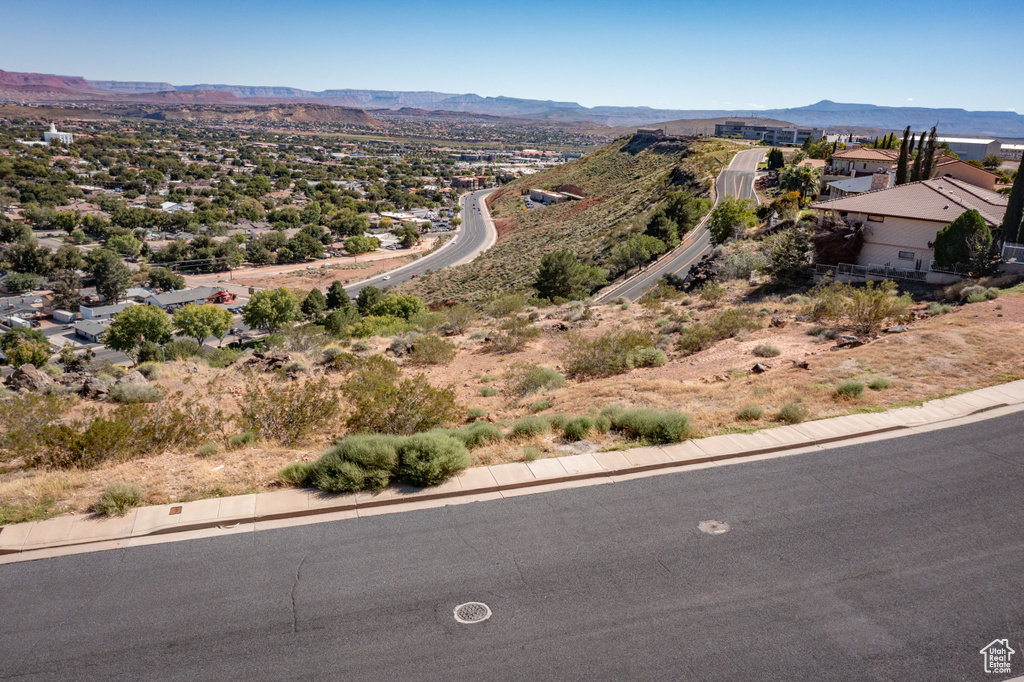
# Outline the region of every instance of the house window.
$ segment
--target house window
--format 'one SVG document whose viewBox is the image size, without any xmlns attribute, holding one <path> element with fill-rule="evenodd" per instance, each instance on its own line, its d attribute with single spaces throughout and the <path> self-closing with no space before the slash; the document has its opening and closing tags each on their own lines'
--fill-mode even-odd
<svg viewBox="0 0 1024 682">
<path fill-rule="evenodd" d="M 867 221 L 869 222 L 884 223 L 884 216 L 867 215 Z"/>
<path fill-rule="evenodd" d="M 898 251 L 898 258 L 901 260 L 914 260 L 915 256 L 915 252 L 905 251 Z"/>
</svg>

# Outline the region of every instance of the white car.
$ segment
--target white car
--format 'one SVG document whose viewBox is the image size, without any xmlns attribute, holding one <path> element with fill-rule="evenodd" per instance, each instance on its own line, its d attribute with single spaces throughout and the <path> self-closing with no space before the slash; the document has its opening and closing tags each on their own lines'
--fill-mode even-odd
<svg viewBox="0 0 1024 682">
<path fill-rule="evenodd" d="M 386 275 L 381 279 L 386 280 L 390 280 L 391 278 L 391 276 L 390 275 Z"/>
</svg>

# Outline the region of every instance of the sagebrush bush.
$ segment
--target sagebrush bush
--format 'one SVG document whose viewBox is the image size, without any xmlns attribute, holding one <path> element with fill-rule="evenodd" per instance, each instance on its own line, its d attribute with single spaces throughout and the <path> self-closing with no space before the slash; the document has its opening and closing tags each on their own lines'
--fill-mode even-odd
<svg viewBox="0 0 1024 682">
<path fill-rule="evenodd" d="M 204 353 L 200 345 L 195 341 L 191 339 L 174 339 L 163 346 L 163 356 L 166 361 L 179 360 L 184 360 L 195 357 L 204 357 Z"/>
<path fill-rule="evenodd" d="M 543 400 L 535 402 L 530 405 L 530 410 L 533 412 L 539 412 L 549 408 L 550 406 L 550 400 Z"/>
<path fill-rule="evenodd" d="M 975 297 L 976 299 L 985 300 L 986 287 L 978 285 L 973 285 L 962 288 L 959 293 L 960 299 L 971 303 L 971 297 Z M 977 300 L 973 302 L 978 302 Z"/>
<path fill-rule="evenodd" d="M 165 392 L 160 387 L 155 386 L 126 383 L 120 383 L 110 387 L 107 397 L 110 401 L 123 404 L 128 403 L 153 403 L 158 402 L 165 397 Z"/>
<path fill-rule="evenodd" d="M 544 331 L 538 326 L 534 325 L 527 317 L 515 316 L 504 320 L 496 330 L 487 335 L 487 345 L 490 350 L 498 352 L 516 352 L 524 349 L 528 343 L 540 337 Z"/>
<path fill-rule="evenodd" d="M 522 398 L 542 390 L 556 389 L 565 385 L 565 378 L 555 370 L 542 367 L 536 363 L 528 362 L 520 362 L 511 364 L 505 374 L 505 392 L 513 397 Z"/>
<path fill-rule="evenodd" d="M 459 440 L 470 450 L 494 442 L 500 442 L 504 437 L 499 428 L 487 421 L 478 421 L 464 428 L 439 430 L 434 432 L 450 436 Z"/>
<path fill-rule="evenodd" d="M 389 484 L 397 471 L 398 461 L 398 449 L 402 442 L 401 438 L 383 435 L 357 435 L 347 437 L 326 451 L 312 467 L 311 481 L 318 488 L 327 492 L 355 492 L 361 490 L 381 490 Z"/>
<path fill-rule="evenodd" d="M 93 505 L 93 510 L 100 515 L 109 516 L 121 516 L 125 514 L 131 509 L 142 504 L 144 493 L 143 489 L 135 484 L 120 482 L 116 482 L 107 486 Z"/>
<path fill-rule="evenodd" d="M 637 409 L 623 412 L 613 420 L 614 427 L 627 437 L 638 440 L 642 440 L 655 444 L 663 444 L 680 442 L 690 437 L 691 433 L 690 421 L 687 415 L 676 412 L 661 412 L 645 409 Z"/>
<path fill-rule="evenodd" d="M 255 442 L 256 438 L 256 434 L 252 430 L 247 430 L 243 432 L 229 437 L 228 444 L 230 449 L 239 449 L 248 446 Z"/>
<path fill-rule="evenodd" d="M 454 360 L 458 352 L 457 345 L 435 334 L 430 334 L 419 337 L 413 341 L 408 360 L 413 364 L 426 365 L 447 365 Z"/>
<path fill-rule="evenodd" d="M 563 425 L 563 435 L 566 440 L 572 442 L 584 440 L 588 437 L 595 426 L 594 418 L 586 416 L 581 416 L 570 419 Z"/>
<path fill-rule="evenodd" d="M 808 409 L 798 402 L 790 402 L 783 406 L 776 415 L 775 420 L 785 424 L 795 424 L 804 421 L 808 416 Z"/>
<path fill-rule="evenodd" d="M 143 362 L 135 369 L 148 380 L 153 381 L 159 378 L 160 374 L 160 370 L 159 365 L 155 362 Z"/>
<path fill-rule="evenodd" d="M 607 433 L 611 429 L 612 425 L 611 419 L 606 416 L 598 416 L 594 421 L 595 427 L 598 432 L 602 434 Z"/>
<path fill-rule="evenodd" d="M 889 387 L 892 383 L 890 381 L 884 378 L 880 377 L 876 377 L 869 382 L 868 387 L 873 390 L 882 390 Z"/>
<path fill-rule="evenodd" d="M 205 458 L 217 454 L 221 448 L 220 444 L 211 442 L 212 443 L 207 443 L 198 448 L 195 455 L 200 458 Z"/>
<path fill-rule="evenodd" d="M 264 439 L 293 445 L 312 433 L 328 429 L 341 410 L 337 394 L 324 376 L 317 381 L 309 380 L 302 382 L 281 381 L 275 382 L 249 377 L 244 393 L 239 400 L 239 412 L 237 419 L 243 430 L 251 431 Z"/>
<path fill-rule="evenodd" d="M 628 368 L 658 367 L 664 365 L 669 361 L 666 355 L 661 349 L 655 348 L 641 347 L 643 348 L 635 348 L 629 352 L 626 359 Z"/>
<path fill-rule="evenodd" d="M 484 408 L 475 407 L 471 408 L 467 411 L 467 420 L 472 422 L 486 417 L 488 413 Z"/>
<path fill-rule="evenodd" d="M 641 349 L 649 349 L 654 347 L 654 342 L 650 335 L 636 330 L 609 331 L 596 339 L 588 339 L 577 333 L 568 334 L 566 347 L 561 356 L 563 366 L 570 375 L 586 379 L 601 378 L 623 373 L 635 367 L 630 363 L 638 360 L 657 361 L 657 356 L 645 352 L 637 353 Z"/>
<path fill-rule="evenodd" d="M 539 458 L 543 455 L 543 451 L 539 448 L 535 446 L 528 446 L 521 449 L 520 461 L 528 462 L 533 461 Z"/>
<path fill-rule="evenodd" d="M 236 349 L 225 347 L 214 349 L 207 357 L 207 361 L 212 368 L 225 368 L 236 362 L 242 356 L 242 351 Z"/>
<path fill-rule="evenodd" d="M 681 333 L 676 346 L 678 350 L 688 355 L 696 353 L 709 347 L 716 341 L 714 331 L 702 323 L 695 323 L 685 328 Z"/>
<path fill-rule="evenodd" d="M 454 474 L 467 468 L 471 461 L 465 445 L 457 439 L 443 434 L 419 434 L 406 438 L 400 442 L 398 449 L 399 463 L 399 471 L 402 478 L 411 484 L 420 487 L 427 487 L 439 484 Z"/>
<path fill-rule="evenodd" d="M 742 421 L 758 421 L 763 415 L 763 410 L 756 406 L 746 406 L 737 411 L 737 418 Z"/>
<path fill-rule="evenodd" d="M 772 344 L 758 344 L 752 351 L 753 355 L 766 358 L 779 356 L 782 351 Z"/>
<path fill-rule="evenodd" d="M 863 394 L 865 386 L 862 382 L 854 380 L 849 380 L 840 384 L 835 390 L 835 397 L 850 400 L 860 398 Z"/>
<path fill-rule="evenodd" d="M 518 438 L 528 438 L 545 434 L 550 430 L 550 422 L 546 419 L 542 417 L 527 417 L 514 423 L 511 430 L 511 436 Z"/>
<path fill-rule="evenodd" d="M 557 429 L 562 429 L 569 418 L 566 414 L 557 413 L 556 414 L 552 414 L 545 417 L 552 428 Z"/>
<path fill-rule="evenodd" d="M 429 430 L 458 420 L 463 412 L 456 399 L 455 389 L 451 386 L 440 388 L 434 387 L 423 374 L 398 381 L 392 376 L 385 376 L 373 370 L 363 370 L 355 373 L 342 384 L 342 391 L 351 404 L 352 411 L 347 419 L 348 428 L 358 432 L 406 435 Z"/>
<path fill-rule="evenodd" d="M 953 309 L 952 305 L 945 304 L 941 304 L 937 302 L 933 302 L 928 305 L 927 312 L 930 316 L 937 316 L 950 313 Z"/>
<path fill-rule="evenodd" d="M 313 466 L 307 463 L 297 462 L 288 465 L 281 469 L 278 473 L 279 480 L 286 485 L 298 487 L 307 487 L 312 485 L 313 474 L 314 470 Z"/>
<path fill-rule="evenodd" d="M 496 388 L 486 386 L 479 389 L 479 392 L 482 397 L 492 397 L 498 394 L 499 392 Z"/>
</svg>

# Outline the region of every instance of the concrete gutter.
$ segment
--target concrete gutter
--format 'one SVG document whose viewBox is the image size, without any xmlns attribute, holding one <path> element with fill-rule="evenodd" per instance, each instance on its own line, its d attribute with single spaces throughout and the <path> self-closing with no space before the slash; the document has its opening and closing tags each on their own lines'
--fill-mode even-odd
<svg viewBox="0 0 1024 682">
<path fill-rule="evenodd" d="M 0 531 L 0 564 L 78 553 L 189 539 L 488 500 L 578 486 L 617 482 L 636 477 L 812 452 L 838 446 L 915 434 L 1024 410 L 1024 380 L 931 401 L 919 407 L 900 408 L 880 413 L 858 414 L 765 429 L 747 434 L 728 434 L 663 446 L 652 446 L 472 468 L 436 487 L 421 489 L 398 485 L 380 492 L 332 495 L 302 488 L 137 508 L 123 517 L 65 516 L 43 521 L 5 526 Z"/>
</svg>

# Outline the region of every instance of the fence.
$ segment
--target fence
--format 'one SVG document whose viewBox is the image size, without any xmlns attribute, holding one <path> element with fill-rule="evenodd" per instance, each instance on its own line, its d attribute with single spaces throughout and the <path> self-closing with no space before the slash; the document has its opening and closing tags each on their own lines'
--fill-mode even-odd
<svg viewBox="0 0 1024 682">
<path fill-rule="evenodd" d="M 855 277 L 881 277 L 887 279 L 896 279 L 920 282 L 926 281 L 928 270 L 915 270 L 878 265 L 870 265 L 864 266 L 849 264 L 828 265 L 818 264 L 815 271 L 817 275 L 823 275 L 830 274 L 836 277 L 844 276 Z"/>
<path fill-rule="evenodd" d="M 1003 262 L 1014 260 L 1018 262 L 1024 262 L 1024 244 L 1008 243 L 1004 243 L 1001 257 Z"/>
</svg>

